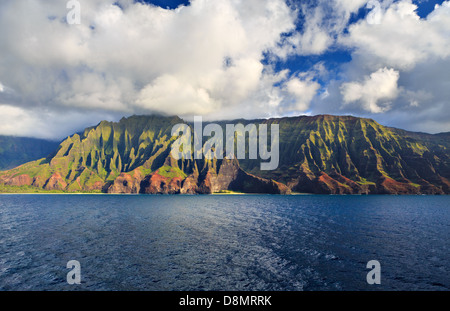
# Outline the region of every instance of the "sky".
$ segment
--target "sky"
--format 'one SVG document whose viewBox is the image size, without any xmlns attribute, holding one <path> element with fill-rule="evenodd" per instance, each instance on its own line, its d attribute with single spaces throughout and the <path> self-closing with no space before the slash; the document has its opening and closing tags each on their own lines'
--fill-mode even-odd
<svg viewBox="0 0 450 311">
<path fill-rule="evenodd" d="M 148 114 L 176 115 L 188 119 L 200 115 L 206 120 L 248 119 L 321 114 L 346 115 L 371 118 L 384 125 L 415 131 L 434 133 L 450 131 L 450 1 L 428 0 L 203 0 L 180 1 L 80 0 L 80 24 L 70 24 L 68 17 L 73 11 L 67 0 L 0 0 L 0 134 L 55 139 L 61 139 L 103 120 L 117 121 L 124 116 Z"/>
</svg>

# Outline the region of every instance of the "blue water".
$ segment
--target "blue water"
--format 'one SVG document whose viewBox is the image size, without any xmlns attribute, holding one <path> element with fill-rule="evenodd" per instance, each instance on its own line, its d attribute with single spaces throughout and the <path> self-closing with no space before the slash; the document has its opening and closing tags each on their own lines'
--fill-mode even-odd
<svg viewBox="0 0 450 311">
<path fill-rule="evenodd" d="M 259 195 L 237 196 L 131 196 L 109 195 L 0 195 L 0 290 L 284 290 L 450 290 L 450 198 L 446 196 L 282 196 Z M 365 267 L 369 260 L 378 260 L 381 265 L 381 285 L 369 285 L 365 278 L 369 270 Z M 81 265 L 81 285 L 69 285 L 66 281 L 68 260 L 78 260 Z"/>
</svg>

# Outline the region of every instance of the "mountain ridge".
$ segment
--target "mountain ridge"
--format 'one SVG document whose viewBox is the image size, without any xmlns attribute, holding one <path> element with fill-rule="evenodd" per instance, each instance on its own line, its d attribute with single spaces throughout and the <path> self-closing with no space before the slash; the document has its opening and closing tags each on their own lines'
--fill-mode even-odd
<svg viewBox="0 0 450 311">
<path fill-rule="evenodd" d="M 17 187 L 29 187 L 46 191 L 125 193 L 171 193 L 205 194 L 226 191 L 235 191 L 247 193 L 261 193 L 288 194 L 294 192 L 334 194 L 448 194 L 450 190 L 450 165 L 449 144 L 446 138 L 450 133 L 429 134 L 412 132 L 383 126 L 372 119 L 332 115 L 302 116 L 249 120 L 241 119 L 215 122 L 223 127 L 228 123 L 280 125 L 280 162 L 278 168 L 272 171 L 260 171 L 259 160 L 230 160 L 226 159 L 176 160 L 170 155 L 171 146 L 176 138 L 171 136 L 171 128 L 178 123 L 192 124 L 176 116 L 167 117 L 154 115 L 149 116 L 135 115 L 116 122 L 103 121 L 65 139 L 53 153 L 47 157 L 0 173 L 0 184 L 12 191 Z M 203 122 L 205 126 L 213 122 Z"/>
</svg>

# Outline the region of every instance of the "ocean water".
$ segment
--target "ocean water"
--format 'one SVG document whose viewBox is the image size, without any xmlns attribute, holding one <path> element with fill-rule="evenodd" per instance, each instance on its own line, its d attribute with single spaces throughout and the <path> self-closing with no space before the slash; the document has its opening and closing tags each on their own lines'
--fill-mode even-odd
<svg viewBox="0 0 450 311">
<path fill-rule="evenodd" d="M 21 290 L 147 290 L 154 291 L 209 290 L 282 291 L 321 290 L 450 290 L 450 198 L 446 196 L 326 196 L 310 195 L 288 196 L 253 195 L 174 196 L 114 195 L 0 195 L 0 291 Z M 67 284 L 67 274 L 71 271 L 65 266 L 69 260 L 78 260 L 81 266 L 81 285 Z M 369 270 L 365 265 L 371 260 L 378 260 L 381 266 L 381 284 L 369 285 L 366 280 Z"/>
</svg>

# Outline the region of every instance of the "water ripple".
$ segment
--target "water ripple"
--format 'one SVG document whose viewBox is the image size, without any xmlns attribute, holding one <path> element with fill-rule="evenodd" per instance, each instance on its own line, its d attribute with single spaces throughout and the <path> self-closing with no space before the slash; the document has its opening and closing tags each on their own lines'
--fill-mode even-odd
<svg viewBox="0 0 450 311">
<path fill-rule="evenodd" d="M 341 290 L 450 290 L 450 257 L 447 240 L 450 232 L 449 200 L 447 196 L 271 196 L 263 195 L 241 196 L 133 196 L 95 195 L 0 195 L 0 290 Z M 366 283 L 366 263 L 374 258 L 382 264 L 382 285 L 375 288 Z M 82 265 L 82 285 L 69 286 L 66 281 L 66 262 L 77 259 Z"/>
</svg>

